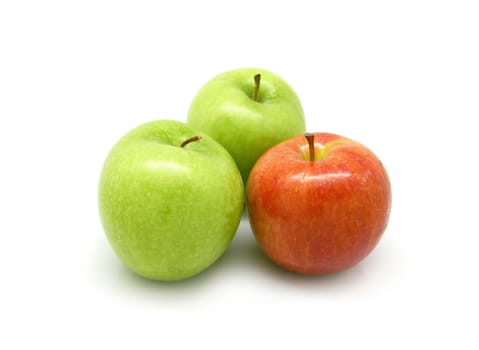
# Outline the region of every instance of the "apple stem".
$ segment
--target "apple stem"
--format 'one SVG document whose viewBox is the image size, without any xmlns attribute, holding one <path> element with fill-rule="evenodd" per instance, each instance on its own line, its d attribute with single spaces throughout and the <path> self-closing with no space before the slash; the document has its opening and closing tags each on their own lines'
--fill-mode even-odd
<svg viewBox="0 0 479 350">
<path fill-rule="evenodd" d="M 307 140 L 309 147 L 309 160 L 311 161 L 315 161 L 315 152 L 314 137 L 314 133 L 305 133 L 304 135 Z"/>
<path fill-rule="evenodd" d="M 259 73 L 255 75 L 254 78 L 255 87 L 253 93 L 253 99 L 254 101 L 258 101 L 259 92 L 261 77 L 261 73 L 260 75 Z"/>
<path fill-rule="evenodd" d="M 202 137 L 198 135 L 197 135 L 186 139 L 186 140 L 183 141 L 180 147 L 184 147 L 188 144 L 192 142 L 201 141 L 202 139 Z"/>
</svg>

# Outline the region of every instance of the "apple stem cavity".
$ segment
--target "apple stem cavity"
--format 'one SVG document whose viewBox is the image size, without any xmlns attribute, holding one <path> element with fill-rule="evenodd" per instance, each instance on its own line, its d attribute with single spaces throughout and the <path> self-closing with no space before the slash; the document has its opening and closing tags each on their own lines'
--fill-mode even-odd
<svg viewBox="0 0 479 350">
<path fill-rule="evenodd" d="M 202 139 L 202 137 L 198 135 L 185 139 L 180 146 L 182 148 L 183 148 L 188 144 L 192 142 L 201 141 Z"/>
<path fill-rule="evenodd" d="M 315 161 L 315 152 L 314 137 L 314 133 L 305 133 L 304 135 L 308 143 L 309 147 L 309 160 L 311 161 Z"/>
<path fill-rule="evenodd" d="M 259 73 L 254 76 L 255 89 L 254 87 L 253 95 L 252 99 L 257 102 L 258 101 L 259 93 L 260 84 L 261 78 L 261 73 L 260 75 Z"/>
</svg>

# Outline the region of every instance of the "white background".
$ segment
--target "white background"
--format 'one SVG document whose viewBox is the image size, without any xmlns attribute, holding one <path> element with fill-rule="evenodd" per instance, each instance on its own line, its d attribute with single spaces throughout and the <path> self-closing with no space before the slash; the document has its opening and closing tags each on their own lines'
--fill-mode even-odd
<svg viewBox="0 0 479 350">
<path fill-rule="evenodd" d="M 200 348 L 383 349 L 437 348 L 478 349 L 479 302 L 478 143 L 479 89 L 479 13 L 476 1 L 240 1 L 16 1 L 1 1 L 0 7 L 0 349 Z M 124 268 L 111 250 L 102 231 L 97 211 L 97 183 L 102 163 L 112 145 L 126 132 L 145 121 L 166 118 L 184 120 L 193 95 L 208 79 L 226 70 L 251 66 L 261 67 L 279 74 L 293 86 L 302 101 L 309 130 L 339 133 L 366 144 L 380 157 L 390 173 L 393 190 L 393 206 L 389 226 L 376 250 L 358 266 L 339 274 L 322 277 L 302 277 L 279 269 L 263 258 L 245 219 L 228 251 L 212 268 L 192 279 L 176 283 L 162 283 L 143 280 Z"/>
</svg>

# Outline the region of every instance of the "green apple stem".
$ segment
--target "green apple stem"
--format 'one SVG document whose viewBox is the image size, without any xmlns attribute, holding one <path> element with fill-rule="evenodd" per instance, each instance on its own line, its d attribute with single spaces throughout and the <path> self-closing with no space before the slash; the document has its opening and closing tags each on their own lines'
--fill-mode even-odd
<svg viewBox="0 0 479 350">
<path fill-rule="evenodd" d="M 315 154 L 314 137 L 314 133 L 305 133 L 304 135 L 307 140 L 309 147 L 309 160 L 311 161 L 315 161 Z"/>
<path fill-rule="evenodd" d="M 183 141 L 180 147 L 184 147 L 188 144 L 192 142 L 201 141 L 202 139 L 202 137 L 198 135 L 197 135 L 186 139 L 186 140 Z"/>
<path fill-rule="evenodd" d="M 253 99 L 254 101 L 258 101 L 259 92 L 261 77 L 261 73 L 260 75 L 259 73 L 255 75 L 254 78 L 255 87 L 253 93 Z"/>
</svg>

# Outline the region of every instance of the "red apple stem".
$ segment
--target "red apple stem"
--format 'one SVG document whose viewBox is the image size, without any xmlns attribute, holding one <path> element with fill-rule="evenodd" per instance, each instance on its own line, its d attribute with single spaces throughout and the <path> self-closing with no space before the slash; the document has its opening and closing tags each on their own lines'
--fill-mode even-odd
<svg viewBox="0 0 479 350">
<path fill-rule="evenodd" d="M 309 147 L 309 160 L 311 161 L 315 161 L 315 152 L 314 137 L 314 133 L 305 133 L 304 135 L 307 140 Z"/>
<path fill-rule="evenodd" d="M 255 75 L 254 78 L 255 87 L 253 93 L 253 100 L 256 101 L 258 100 L 261 77 L 261 73 L 260 75 L 259 73 Z"/>
<path fill-rule="evenodd" d="M 202 139 L 202 137 L 198 135 L 197 135 L 186 139 L 186 140 L 183 141 L 180 147 L 184 147 L 188 144 L 192 142 L 201 141 Z"/>
</svg>

